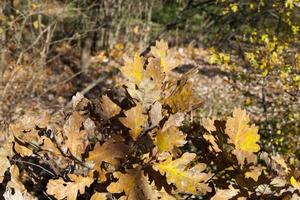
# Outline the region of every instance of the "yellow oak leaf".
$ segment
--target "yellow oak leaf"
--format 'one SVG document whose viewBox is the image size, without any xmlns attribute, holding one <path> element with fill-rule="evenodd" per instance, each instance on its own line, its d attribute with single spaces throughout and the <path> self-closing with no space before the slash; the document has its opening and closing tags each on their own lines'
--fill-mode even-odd
<svg viewBox="0 0 300 200">
<path fill-rule="evenodd" d="M 81 159 L 81 155 L 85 150 L 87 146 L 88 139 L 87 138 L 87 132 L 84 130 L 80 130 L 80 128 L 83 122 L 84 122 L 84 118 L 78 113 L 80 112 L 73 112 L 73 113 L 65 124 L 64 127 L 64 131 L 65 135 L 67 138 L 65 142 L 65 145 L 69 150 L 71 154 L 79 159 Z"/>
<path fill-rule="evenodd" d="M 290 179 L 290 184 L 296 189 L 300 191 L 300 181 L 297 181 L 293 175 Z"/>
<path fill-rule="evenodd" d="M 100 105 L 102 113 L 101 113 L 105 120 L 107 120 L 117 115 L 121 110 L 121 108 L 116 104 L 106 95 L 105 95 L 101 97 L 100 101 Z"/>
<path fill-rule="evenodd" d="M 121 72 L 122 72 L 124 76 L 137 85 L 139 85 L 142 80 L 143 76 L 144 68 L 143 70 L 144 63 L 142 59 L 139 55 L 138 53 L 135 53 L 133 60 L 131 60 L 127 58 L 125 58 L 125 66 L 121 68 Z"/>
<path fill-rule="evenodd" d="M 165 200 L 175 200 L 175 198 L 170 195 L 163 189 L 160 191 L 158 191 L 154 184 L 150 184 L 148 180 L 148 177 L 143 174 L 143 171 L 135 169 L 131 170 L 129 170 L 126 174 L 119 172 L 115 172 L 113 176 L 119 180 L 115 183 L 111 183 L 107 188 L 108 191 L 112 193 L 121 193 L 124 191 L 126 198 L 123 199 L 134 200 L 140 200 L 149 199 L 154 200 L 158 199 Z"/>
<path fill-rule="evenodd" d="M 211 191 L 211 188 L 205 183 L 212 175 L 202 172 L 206 167 L 206 165 L 202 163 L 199 163 L 189 169 L 188 166 L 197 155 L 193 153 L 185 153 L 179 158 L 172 161 L 172 157 L 169 157 L 164 161 L 160 163 L 155 163 L 153 166 L 154 169 L 167 177 L 167 182 L 170 184 L 174 184 L 177 188 L 178 192 L 188 193 L 193 194 L 205 194 Z"/>
<path fill-rule="evenodd" d="M 159 131 L 156 136 L 154 143 L 158 148 L 160 152 L 167 151 L 171 151 L 176 147 L 180 147 L 184 145 L 187 141 L 185 140 L 186 136 L 186 134 L 182 133 L 177 127 L 173 126 L 171 127 L 170 127 L 164 131 Z"/>
<path fill-rule="evenodd" d="M 137 140 L 137 139 L 141 133 L 147 121 L 147 115 L 144 115 L 143 112 L 143 108 L 141 104 L 137 104 L 136 106 L 125 112 L 126 117 L 119 118 L 122 123 L 123 124 L 130 129 L 130 133 L 131 137 L 135 140 Z"/>
<path fill-rule="evenodd" d="M 94 170 L 96 170 L 100 171 L 100 165 L 104 162 L 110 163 L 112 165 L 116 167 L 119 163 L 119 159 L 125 156 L 128 150 L 128 146 L 125 144 L 121 138 L 111 138 L 103 144 L 97 143 L 94 148 L 90 153 L 89 151 L 89 155 L 87 159 L 88 161 L 92 161 L 94 164 Z"/>
<path fill-rule="evenodd" d="M 159 40 L 161 41 L 156 41 L 156 46 L 152 47 L 151 48 L 151 52 L 154 57 L 160 59 L 160 65 L 162 69 L 162 71 L 167 73 L 179 65 L 181 61 L 181 57 L 180 59 L 179 55 L 175 54 L 175 52 L 168 49 L 168 44 L 163 40 Z"/>
<path fill-rule="evenodd" d="M 192 106 L 199 105 L 200 103 L 200 101 L 193 91 L 192 84 L 192 83 L 193 82 L 189 81 L 177 87 L 176 88 L 176 89 L 168 95 L 168 97 L 164 99 L 163 103 L 169 105 L 171 108 L 173 113 L 180 112 L 185 112 L 189 111 L 194 107 Z"/>
<path fill-rule="evenodd" d="M 76 200 L 78 193 L 83 194 L 85 191 L 85 187 L 89 187 L 93 182 L 94 181 L 92 178 L 79 176 L 72 174 L 69 175 L 70 179 L 74 182 L 66 182 L 61 178 L 53 180 L 49 180 L 48 184 L 47 185 L 47 194 L 52 195 L 59 200 L 63 199 L 72 200 Z"/>
<path fill-rule="evenodd" d="M 155 88 L 157 89 L 161 89 L 162 85 L 163 82 L 165 78 L 165 74 L 162 71 L 160 67 L 160 59 L 153 58 L 149 58 L 148 62 L 149 62 L 146 69 L 145 74 L 145 78 L 153 80 L 155 84 Z"/>
<path fill-rule="evenodd" d="M 252 125 L 250 126 L 248 125 L 250 121 L 249 117 L 245 111 L 238 108 L 233 110 L 233 117 L 229 117 L 227 120 L 225 132 L 229 137 L 229 143 L 235 144 L 235 148 L 233 152 L 236 156 L 238 160 L 239 164 L 243 166 L 245 159 L 250 163 L 255 163 L 257 159 L 256 155 L 253 153 L 260 151 L 260 146 L 256 143 L 258 142 L 260 137 L 258 133 L 258 129 L 256 126 Z"/>
</svg>

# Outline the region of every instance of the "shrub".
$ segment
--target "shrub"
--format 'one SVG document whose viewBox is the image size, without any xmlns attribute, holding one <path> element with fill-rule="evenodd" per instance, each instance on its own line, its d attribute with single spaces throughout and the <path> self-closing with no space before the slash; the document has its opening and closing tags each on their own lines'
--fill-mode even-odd
<svg viewBox="0 0 300 200">
<path fill-rule="evenodd" d="M 10 126 L 7 141 L 1 148 L 0 160 L 2 164 L 0 170 L 2 188 L 5 188 L 4 199 L 18 199 L 51 198 L 72 200 L 77 198 L 82 199 L 190 199 L 198 197 L 216 199 L 254 199 L 299 198 L 300 182 L 298 182 L 299 171 L 287 165 L 282 157 L 269 155 L 260 150 L 258 128 L 250 123 L 249 117 L 244 110 L 237 108 L 227 120 L 218 120 L 204 119 L 200 122 L 191 120 L 190 113 L 202 104 L 194 93 L 190 77 L 194 69 L 180 76 L 171 71 L 180 63 L 180 58 L 168 46 L 164 41 L 159 41 L 151 50 L 151 55 L 145 58 L 136 53 L 132 59 L 126 59 L 125 65 L 121 70 L 125 78 L 123 94 L 116 96 L 103 95 L 98 102 L 92 102 L 78 93 L 73 99 L 73 111 L 67 116 L 64 124 L 48 114 L 31 113 Z"/>
</svg>

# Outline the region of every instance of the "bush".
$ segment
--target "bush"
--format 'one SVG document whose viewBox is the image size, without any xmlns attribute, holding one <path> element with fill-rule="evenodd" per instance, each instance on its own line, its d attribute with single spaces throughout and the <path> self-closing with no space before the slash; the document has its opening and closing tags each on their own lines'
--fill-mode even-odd
<svg viewBox="0 0 300 200">
<path fill-rule="evenodd" d="M 228 199 L 232 198 L 245 199 L 299 199 L 299 171 L 288 165 L 282 157 L 268 154 L 260 150 L 258 128 L 250 123 L 249 117 L 244 110 L 238 108 L 233 111 L 233 115 L 225 120 L 204 119 L 200 122 L 191 120 L 191 113 L 202 104 L 194 93 L 190 77 L 194 69 L 180 76 L 171 71 L 182 61 L 173 50 L 169 50 L 165 41 L 159 41 L 151 50 L 151 55 L 145 58 L 136 53 L 132 59 L 126 59 L 125 65 L 121 70 L 126 80 L 123 85 L 123 92 L 116 96 L 103 95 L 98 102 L 91 102 L 78 93 L 72 100 L 73 110 L 66 118 L 65 123 L 48 114 L 31 113 L 10 126 L 7 141 L 2 147 L 0 157 L 2 164 L 0 170 L 1 188 L 5 188 L 4 199 L 32 199 L 36 198 L 77 199 L 191 199 L 195 198 Z"/>
</svg>

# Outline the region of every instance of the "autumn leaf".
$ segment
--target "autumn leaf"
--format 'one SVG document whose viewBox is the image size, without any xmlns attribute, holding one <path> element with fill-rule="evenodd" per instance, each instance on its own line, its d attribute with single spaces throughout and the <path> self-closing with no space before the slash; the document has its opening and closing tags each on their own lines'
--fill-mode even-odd
<svg viewBox="0 0 300 200">
<path fill-rule="evenodd" d="M 208 118 L 203 118 L 205 119 L 202 119 L 201 123 L 204 128 L 209 132 L 216 131 L 216 127 L 214 125 L 214 121 L 216 120 L 212 119 L 212 120 Z"/>
<path fill-rule="evenodd" d="M 16 152 L 17 153 L 24 157 L 25 156 L 31 156 L 33 153 L 34 152 L 30 149 L 24 146 L 19 144 L 16 142 L 15 143 L 14 148 Z"/>
<path fill-rule="evenodd" d="M 294 176 L 291 176 L 290 180 L 290 184 L 296 189 L 300 191 L 300 181 L 297 181 Z"/>
<path fill-rule="evenodd" d="M 52 195 L 59 200 L 63 199 L 72 200 L 76 200 L 78 193 L 83 194 L 85 191 L 85 187 L 89 187 L 93 182 L 94 181 L 92 178 L 79 176 L 73 174 L 69 174 L 70 179 L 74 182 L 66 182 L 61 178 L 53 180 L 49 180 L 48 184 L 47 185 L 47 194 Z"/>
<path fill-rule="evenodd" d="M 158 148 L 160 152 L 167 151 L 171 151 L 176 147 L 180 147 L 184 145 L 187 141 L 185 140 L 186 136 L 186 134 L 182 133 L 177 127 L 173 126 L 163 131 L 159 131 L 156 136 L 154 143 Z"/>
<path fill-rule="evenodd" d="M 235 148 L 233 152 L 236 156 L 238 160 L 239 164 L 243 166 L 245 159 L 250 163 L 255 163 L 257 158 L 256 158 L 255 154 L 252 153 L 257 152 L 261 149 L 257 143 L 258 142 L 260 137 L 258 134 L 258 128 L 253 125 L 250 126 L 248 125 L 250 121 L 249 117 L 246 113 L 246 111 L 239 109 L 235 109 L 233 112 L 233 117 L 229 117 L 226 124 L 226 128 L 225 132 L 229 137 L 229 143 L 235 144 Z"/>
<path fill-rule="evenodd" d="M 125 112 L 126 117 L 124 117 L 120 118 L 120 120 L 124 125 L 130 129 L 130 133 L 131 137 L 135 140 L 137 140 L 137 139 L 141 133 L 147 121 L 147 115 L 144 115 L 143 112 L 143 108 L 141 104 L 137 104 L 136 106 Z"/>
<path fill-rule="evenodd" d="M 205 194 L 211 191 L 211 189 L 205 182 L 212 176 L 201 171 L 206 169 L 206 165 L 202 163 L 199 163 L 189 169 L 188 166 L 197 155 L 193 153 L 184 153 L 180 158 L 173 160 L 170 156 L 164 161 L 160 163 L 154 163 L 153 168 L 157 171 L 159 171 L 161 175 L 166 175 L 169 184 L 174 184 L 177 188 L 178 192 L 188 193 L 193 194 Z"/>
<path fill-rule="evenodd" d="M 155 102 L 151 107 L 150 112 L 149 110 L 149 115 L 152 127 L 153 126 L 157 126 L 162 119 L 163 119 L 162 112 L 162 106 L 160 102 Z"/>
<path fill-rule="evenodd" d="M 147 108 L 156 101 L 158 101 L 161 97 L 161 90 L 156 88 L 155 83 L 153 80 L 149 79 L 143 79 L 137 89 L 136 86 L 134 84 L 128 83 L 126 89 L 130 96 L 138 102 L 142 104 L 143 104 L 143 106 Z"/>
<path fill-rule="evenodd" d="M 168 44 L 163 40 L 159 40 L 161 41 L 156 41 L 156 45 L 155 47 L 151 47 L 151 52 L 154 57 L 160 59 L 160 65 L 162 69 L 162 71 L 167 73 L 179 65 L 181 61 L 181 58 L 173 52 L 172 51 L 168 49 Z"/>
<path fill-rule="evenodd" d="M 163 103 L 169 105 L 171 108 L 173 113 L 180 112 L 185 112 L 189 111 L 194 107 L 192 106 L 199 105 L 200 103 L 200 101 L 193 91 L 192 84 L 191 80 L 186 83 L 183 83 L 185 84 L 179 86 L 164 99 Z"/>
<path fill-rule="evenodd" d="M 165 200 L 176 200 L 172 196 L 165 192 L 165 190 L 158 191 L 154 184 L 150 184 L 148 180 L 148 177 L 144 175 L 143 171 L 136 169 L 132 169 L 134 170 L 129 170 L 126 174 L 119 172 L 115 172 L 113 176 L 119 180 L 115 183 L 111 183 L 107 188 L 108 191 L 112 193 L 122 193 L 124 190 L 125 196 L 126 194 L 126 199 L 133 200 L 140 200 L 149 199 L 154 200 L 158 199 Z"/>
<path fill-rule="evenodd" d="M 65 124 L 64 127 L 64 131 L 65 135 L 67 138 L 65 142 L 65 146 L 68 148 L 72 155 L 78 158 L 79 159 L 81 159 L 81 154 L 85 151 L 87 144 L 88 140 L 87 139 L 87 134 L 85 130 L 80 130 L 81 125 L 84 121 L 83 117 L 78 113 L 80 112 L 73 112 L 73 113 Z"/>
<path fill-rule="evenodd" d="M 121 68 L 121 70 L 124 76 L 130 80 L 137 85 L 139 85 L 142 80 L 143 76 L 144 69 L 143 68 L 144 63 L 142 59 L 137 52 L 134 56 L 133 60 L 131 60 L 127 58 L 125 58 L 125 66 Z"/>
<path fill-rule="evenodd" d="M 106 162 L 109 163 L 115 167 L 119 164 L 119 159 L 125 156 L 128 150 L 128 147 L 121 138 L 111 138 L 103 144 L 101 146 L 99 142 L 95 145 L 94 149 L 90 152 L 89 151 L 89 155 L 87 159 L 88 161 L 92 161 L 94 164 L 94 168 L 92 169 L 100 171 L 100 166 L 102 162 Z"/>
<path fill-rule="evenodd" d="M 10 163 L 8 157 L 12 155 L 12 149 L 11 144 L 7 143 L 7 144 L 0 148 L 0 164 L 1 162 L 0 167 L 0 183 L 2 183 L 4 178 L 4 175 L 7 170 L 10 166 Z"/>
<path fill-rule="evenodd" d="M 165 78 L 165 74 L 162 71 L 160 67 L 160 59 L 152 58 L 151 58 L 147 61 L 149 62 L 146 69 L 144 77 L 145 79 L 149 79 L 154 81 L 155 88 L 161 90 L 162 84 Z"/>
<path fill-rule="evenodd" d="M 94 193 L 90 200 L 107 200 L 108 198 L 107 197 L 107 193 L 101 193 L 98 192 Z"/>
<path fill-rule="evenodd" d="M 207 134 L 207 133 L 203 135 L 203 138 L 208 141 L 211 145 L 209 148 L 212 152 L 212 150 L 216 152 L 221 152 L 221 150 L 218 145 L 215 138 L 212 134 Z"/>
<path fill-rule="evenodd" d="M 121 110 L 121 108 L 116 104 L 106 95 L 105 95 L 101 97 L 100 101 L 100 105 L 102 113 L 101 113 L 105 120 L 107 120 L 117 115 Z"/>
<path fill-rule="evenodd" d="M 231 186 L 229 186 L 229 189 L 217 189 L 216 194 L 210 199 L 213 200 L 227 200 L 232 198 L 238 194 L 239 192 L 239 190 L 234 188 Z"/>
<path fill-rule="evenodd" d="M 251 178 L 255 181 L 258 181 L 259 176 L 260 176 L 265 168 L 261 166 L 251 166 L 249 170 L 249 171 L 246 172 L 245 175 L 246 178 Z"/>
</svg>

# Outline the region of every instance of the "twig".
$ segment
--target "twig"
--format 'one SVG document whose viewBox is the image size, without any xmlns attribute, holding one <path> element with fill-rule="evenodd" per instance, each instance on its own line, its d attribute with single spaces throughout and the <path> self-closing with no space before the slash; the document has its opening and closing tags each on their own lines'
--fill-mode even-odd
<svg viewBox="0 0 300 200">
<path fill-rule="evenodd" d="M 43 170 L 54 177 L 56 177 L 56 175 L 50 171 L 43 167 L 34 163 L 33 163 L 26 161 L 20 160 L 12 159 L 12 161 L 23 163 L 31 165 L 39 168 Z"/>
</svg>

